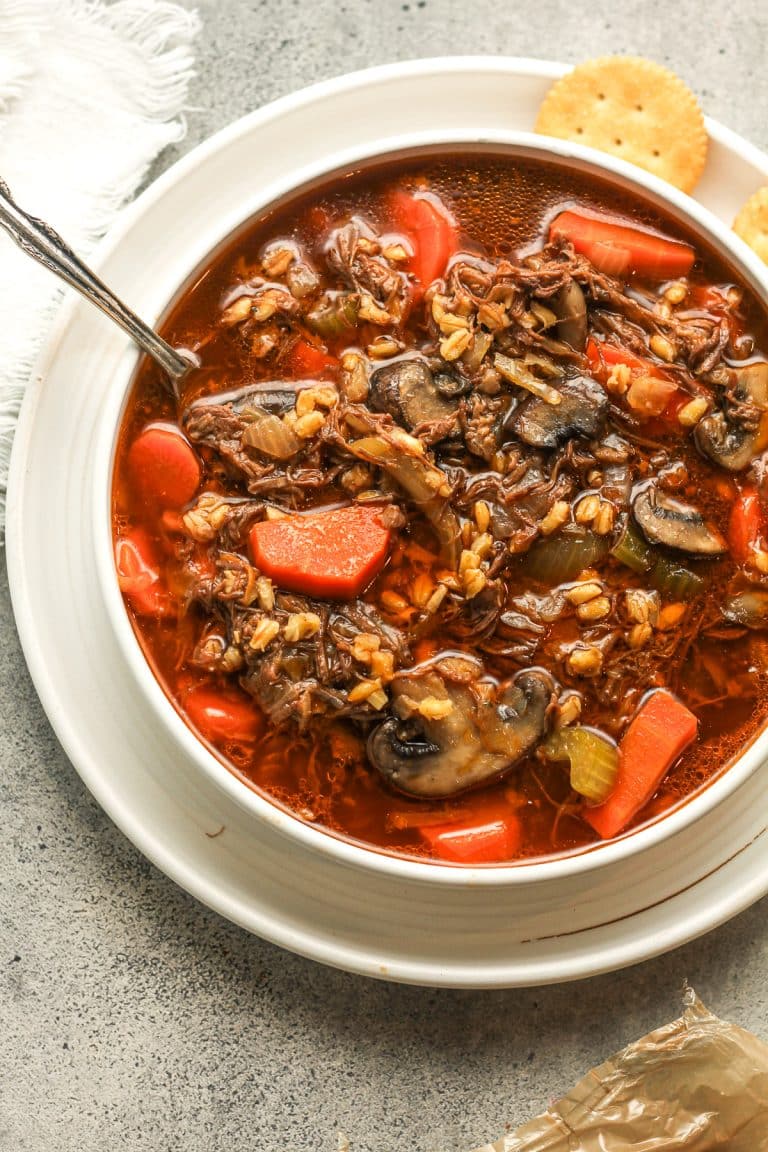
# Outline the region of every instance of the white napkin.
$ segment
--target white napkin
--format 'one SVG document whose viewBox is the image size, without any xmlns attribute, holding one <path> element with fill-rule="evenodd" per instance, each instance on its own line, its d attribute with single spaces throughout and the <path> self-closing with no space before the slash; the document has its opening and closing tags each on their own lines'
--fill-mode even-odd
<svg viewBox="0 0 768 1152">
<path fill-rule="evenodd" d="M 192 72 L 192 42 L 200 27 L 196 14 L 164 0 L 119 0 L 110 4 L 97 0 L 0 0 L 0 175 L 21 207 L 53 225 L 77 253 L 84 257 L 107 229 L 122 204 L 134 194 L 153 159 L 165 146 L 182 138 L 186 127 L 182 116 Z M 21 399 L 63 288 L 54 276 L 24 255 L 4 232 L 0 231 L 0 533 L 4 525 L 6 484 L 11 443 Z"/>
</svg>

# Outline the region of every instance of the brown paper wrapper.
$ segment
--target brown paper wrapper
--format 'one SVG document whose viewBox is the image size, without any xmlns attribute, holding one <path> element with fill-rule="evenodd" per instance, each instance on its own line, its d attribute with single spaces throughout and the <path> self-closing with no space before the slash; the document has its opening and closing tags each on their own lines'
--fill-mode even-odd
<svg viewBox="0 0 768 1152">
<path fill-rule="evenodd" d="M 474 1152 L 665 1152 L 757 1152 L 768 1148 L 768 1047 L 752 1034 L 712 1015 L 690 989 L 686 991 L 683 1016 L 633 1043 L 590 1072 L 570 1092 L 541 1115 L 493 1144 L 487 1144 Z"/>
</svg>

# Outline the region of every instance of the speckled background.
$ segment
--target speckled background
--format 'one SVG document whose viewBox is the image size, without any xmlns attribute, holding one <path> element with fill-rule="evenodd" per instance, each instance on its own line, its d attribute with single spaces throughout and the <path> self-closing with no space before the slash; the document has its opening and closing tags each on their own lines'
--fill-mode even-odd
<svg viewBox="0 0 768 1152">
<path fill-rule="evenodd" d="M 615 1048 L 678 1013 L 680 984 L 687 977 L 712 1009 L 768 1038 L 768 902 L 764 901 L 719 930 L 663 959 L 576 985 L 491 993 L 432 991 L 374 983 L 302 961 L 245 934 L 195 903 L 143 859 L 94 804 L 56 742 L 30 683 L 17 641 L 4 571 L 0 583 L 0 1151 L 129 1151 L 334 1152 L 341 1132 L 358 1152 L 460 1152 L 523 1122 Z M 217 128 L 268 100 L 318 79 L 377 62 L 458 52 L 528 55 L 571 61 L 615 51 L 646 54 L 675 68 L 695 90 L 706 110 L 767 149 L 765 44 L 768 40 L 768 7 L 741 0 L 725 5 L 708 0 L 593 0 L 589 5 L 548 0 L 343 0 L 204 0 L 196 5 L 205 23 L 186 141 L 162 157 L 157 172 Z"/>
</svg>

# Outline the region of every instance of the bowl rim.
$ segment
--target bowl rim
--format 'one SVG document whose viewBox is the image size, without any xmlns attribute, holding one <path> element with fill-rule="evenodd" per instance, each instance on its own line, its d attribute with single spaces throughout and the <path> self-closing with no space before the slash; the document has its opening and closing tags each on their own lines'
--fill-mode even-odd
<svg viewBox="0 0 768 1152">
<path fill-rule="evenodd" d="M 112 387 L 105 400 L 99 423 L 93 470 L 93 528 L 99 585 L 118 644 L 135 683 L 157 719 L 186 757 L 244 810 L 281 831 L 287 838 L 353 867 L 397 879 L 452 886 L 520 886 L 603 869 L 650 849 L 696 822 L 740 787 L 765 759 L 760 745 L 768 743 L 768 731 L 760 732 L 728 768 L 689 799 L 653 821 L 614 840 L 560 856 L 520 862 L 465 866 L 398 856 L 303 821 L 236 776 L 188 726 L 161 687 L 139 645 L 120 594 L 114 566 L 110 505 L 114 448 L 138 352 L 120 358 L 117 374 L 122 387 Z M 368 164 L 409 150 L 467 145 L 480 149 L 509 148 L 556 162 L 570 162 L 649 200 L 703 235 L 716 251 L 725 256 L 758 296 L 768 297 L 768 271 L 751 250 L 706 207 L 654 176 L 623 161 L 578 144 L 522 131 L 488 130 L 473 136 L 464 129 L 453 132 L 408 132 L 367 141 L 364 146 L 335 150 L 321 160 L 295 169 L 272 182 L 202 233 L 197 247 L 184 256 L 185 275 L 174 274 L 162 316 L 194 272 L 227 236 L 258 212 L 309 184 L 356 164 Z M 167 186 L 181 180 L 189 165 L 200 160 L 198 148 L 162 176 L 150 191 L 159 197 Z M 207 150 L 247 129 L 258 111 L 216 134 L 200 148 Z M 410 62 L 409 72 L 417 65 L 439 66 L 444 60 Z M 375 72 L 402 72 L 403 65 L 387 65 Z M 460 58 L 459 64 L 477 63 L 475 58 Z M 339 78 L 348 82 L 364 73 Z"/>
</svg>

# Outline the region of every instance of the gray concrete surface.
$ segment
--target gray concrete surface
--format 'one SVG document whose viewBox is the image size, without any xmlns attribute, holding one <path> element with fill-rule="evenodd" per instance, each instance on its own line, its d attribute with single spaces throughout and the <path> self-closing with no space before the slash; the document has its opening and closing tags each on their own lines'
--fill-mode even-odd
<svg viewBox="0 0 768 1152">
<path fill-rule="evenodd" d="M 573 986 L 489 993 L 437 992 L 368 982 L 297 959 L 240 931 L 198 905 L 142 859 L 92 801 L 52 735 L 25 670 L 3 573 L 0 577 L 0 1109 L 0 1150 L 158 1152 L 299 1152 L 334 1152 L 339 1132 L 350 1138 L 352 1152 L 460 1152 L 524 1121 L 615 1048 L 678 1013 L 680 985 L 686 977 L 713 1009 L 768 1038 L 768 902 L 764 901 L 709 936 L 654 962 Z M 708 111 L 766 148 L 768 7 L 737 0 L 731 6 L 708 0 L 605 0 L 569 5 L 551 0 L 342 0 L 203 0 L 197 6 L 205 22 L 187 140 L 158 163 L 158 171 L 212 131 L 263 102 L 324 76 L 400 58 L 471 51 L 539 56 L 572 61 L 612 51 L 643 53 L 671 65 L 693 86 Z"/>
</svg>

